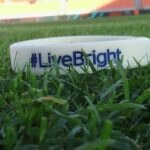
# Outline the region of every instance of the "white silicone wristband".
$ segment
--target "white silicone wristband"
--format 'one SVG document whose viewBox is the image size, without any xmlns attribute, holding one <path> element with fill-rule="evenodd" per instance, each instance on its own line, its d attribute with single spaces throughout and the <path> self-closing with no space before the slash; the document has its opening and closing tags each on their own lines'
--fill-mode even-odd
<svg viewBox="0 0 150 150">
<path fill-rule="evenodd" d="M 84 72 L 81 67 L 85 66 L 87 63 L 87 58 L 93 63 L 94 67 L 98 70 L 108 68 L 109 61 L 118 60 L 123 57 L 123 65 L 125 68 L 129 66 L 132 68 L 138 67 L 136 61 L 138 61 L 142 67 L 148 64 L 150 60 L 150 39 L 145 37 L 121 36 L 68 36 L 66 37 L 58 37 L 32 40 L 15 43 L 10 46 L 10 53 L 11 63 L 12 69 L 16 72 L 26 70 L 26 65 L 30 66 L 32 72 L 38 75 L 43 74 L 45 70 L 49 70 L 54 62 L 58 64 L 61 68 L 65 70 L 69 68 L 69 66 L 72 66 L 80 73 Z M 86 59 L 84 53 L 88 54 Z M 91 72 L 90 67 L 88 72 Z"/>
</svg>

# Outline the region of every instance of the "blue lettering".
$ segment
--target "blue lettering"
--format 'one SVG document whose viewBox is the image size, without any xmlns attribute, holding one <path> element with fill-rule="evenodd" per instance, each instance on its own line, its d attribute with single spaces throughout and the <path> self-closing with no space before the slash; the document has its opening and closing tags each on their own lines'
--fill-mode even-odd
<svg viewBox="0 0 150 150">
<path fill-rule="evenodd" d="M 72 65 L 72 57 L 68 55 L 66 55 L 62 57 L 62 64 L 66 67 L 70 67 L 68 66 Z"/>
<path fill-rule="evenodd" d="M 96 64 L 96 57 L 95 50 L 93 50 L 91 54 L 90 52 L 87 56 L 88 58 L 89 56 L 89 58 L 94 65 Z"/>
<path fill-rule="evenodd" d="M 108 62 L 107 61 L 107 54 L 105 53 L 99 53 L 97 56 L 97 60 L 99 68 L 100 67 L 105 67 L 106 66 Z"/>
<path fill-rule="evenodd" d="M 95 50 L 92 51 L 93 53 L 92 52 L 93 56 L 93 63 L 95 66 L 96 62 L 96 57 Z"/>
<path fill-rule="evenodd" d="M 63 56 L 54 57 L 56 56 L 51 56 L 52 61 L 58 64 L 60 64 L 62 57 Z"/>
<path fill-rule="evenodd" d="M 116 53 L 115 52 L 111 52 L 108 48 L 107 50 L 108 62 L 112 60 L 116 59 Z"/>
<path fill-rule="evenodd" d="M 121 52 L 118 48 L 116 52 L 117 58 L 117 60 L 120 60 L 121 58 L 120 54 L 121 56 Z"/>
<path fill-rule="evenodd" d="M 42 60 L 41 53 L 39 53 L 39 67 L 44 68 L 48 67 L 48 64 L 44 63 L 42 63 Z"/>
<path fill-rule="evenodd" d="M 84 57 L 84 55 L 82 51 L 74 51 L 73 50 L 72 55 L 65 54 L 67 55 L 60 55 L 57 57 L 54 56 L 56 55 L 51 55 L 51 53 L 48 53 L 47 56 L 48 62 L 46 63 L 44 63 L 42 59 L 42 55 L 41 53 L 35 54 L 37 53 L 33 53 L 31 57 L 31 66 L 35 68 L 37 63 L 39 62 L 39 66 L 40 68 L 44 68 L 51 67 L 51 64 L 54 62 L 65 67 L 69 67 L 71 65 L 77 66 L 81 66 L 85 64 L 86 66 L 87 62 L 85 61 L 87 61 Z M 116 49 L 116 51 L 110 51 L 110 49 L 108 49 L 104 52 L 98 53 L 96 53 L 96 50 L 92 50 L 91 52 L 87 54 L 87 58 L 90 59 L 93 64 L 93 65 L 97 65 L 99 67 L 105 67 L 107 66 L 109 61 L 116 59 L 116 60 L 120 60 L 122 52 L 121 53 L 120 49 Z"/>
<path fill-rule="evenodd" d="M 74 51 L 73 54 L 73 64 L 76 66 L 80 66 L 84 64 L 84 60 L 83 53 L 80 51 Z"/>
</svg>

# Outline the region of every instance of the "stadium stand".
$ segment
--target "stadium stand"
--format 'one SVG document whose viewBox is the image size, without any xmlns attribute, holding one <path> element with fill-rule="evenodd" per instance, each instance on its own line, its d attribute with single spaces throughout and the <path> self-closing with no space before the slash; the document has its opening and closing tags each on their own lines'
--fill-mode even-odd
<svg viewBox="0 0 150 150">
<path fill-rule="evenodd" d="M 150 0 L 142 0 L 141 3 L 142 3 L 142 7 L 145 9 L 148 8 L 150 8 Z"/>
<path fill-rule="evenodd" d="M 112 11 L 118 9 L 116 10 L 121 9 L 119 10 L 128 9 L 135 9 L 135 6 L 137 9 L 137 6 L 135 5 L 140 4 L 140 7 L 143 8 L 150 8 L 150 0 L 104 0 L 106 1 L 102 0 L 101 1 L 105 4 L 101 7 L 102 6 L 98 6 L 98 10 L 108 11 Z M 24 2 L 34 3 L 40 0 L 0 0 L 0 3 L 9 2 L 21 2 L 19 3 Z M 109 2 L 106 6 L 105 3 L 108 1 Z M 73 0 L 69 0 L 70 2 L 71 4 Z"/>
<path fill-rule="evenodd" d="M 34 3 L 38 0 L 0 0 L 0 3 L 9 2 L 25 2 Z"/>
<path fill-rule="evenodd" d="M 24 20 L 29 19 L 40 20 L 41 18 L 58 19 L 56 18 L 67 16 L 67 18 L 76 19 L 89 17 L 92 18 L 107 16 L 111 16 L 130 15 L 138 15 L 142 13 L 150 13 L 150 0 L 89 0 L 86 4 L 87 0 L 68 0 L 67 2 L 67 6 L 62 4 L 65 0 L 0 0 L 0 20 L 6 20 L 13 19 Z M 10 4 L 12 4 L 10 10 Z M 21 9 L 16 9 L 19 7 Z"/>
<path fill-rule="evenodd" d="M 125 1 L 119 0 L 113 0 L 113 1 L 106 5 L 99 8 L 100 11 L 110 11 L 119 10 L 128 9 L 132 10 L 136 7 L 135 6 L 134 0 L 123 0 Z"/>
<path fill-rule="evenodd" d="M 38 0 L 11 0 L 14 2 L 28 2 L 32 4 L 36 2 Z"/>
<path fill-rule="evenodd" d="M 111 0 L 110 2 L 104 5 L 100 6 L 95 10 L 93 10 L 92 14 L 91 12 L 90 18 L 95 18 L 99 16 L 102 16 L 101 14 L 103 14 L 103 16 L 116 16 L 127 15 L 133 14 L 134 15 L 138 15 L 142 13 L 150 13 L 150 0 L 123 0 L 125 1 L 121 0 Z"/>
</svg>

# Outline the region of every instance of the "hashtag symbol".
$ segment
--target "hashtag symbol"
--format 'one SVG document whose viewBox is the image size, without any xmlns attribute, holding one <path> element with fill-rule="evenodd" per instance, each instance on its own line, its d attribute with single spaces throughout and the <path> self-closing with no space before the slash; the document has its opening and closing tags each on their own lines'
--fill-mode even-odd
<svg viewBox="0 0 150 150">
<path fill-rule="evenodd" d="M 31 60 L 31 64 L 32 68 L 36 68 L 37 62 L 37 54 L 36 53 L 32 53 Z"/>
</svg>

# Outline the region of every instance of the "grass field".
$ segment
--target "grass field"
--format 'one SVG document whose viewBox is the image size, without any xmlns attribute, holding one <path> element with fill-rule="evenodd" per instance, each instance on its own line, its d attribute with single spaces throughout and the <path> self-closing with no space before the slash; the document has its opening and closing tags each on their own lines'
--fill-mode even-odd
<svg viewBox="0 0 150 150">
<path fill-rule="evenodd" d="M 7 24 L 0 25 L 0 150 L 7 150 L 81 150 L 148 150 L 150 146 L 150 64 L 146 67 L 141 67 L 131 70 L 126 70 L 121 67 L 107 71 L 95 71 L 92 75 L 85 72 L 82 76 L 73 70 L 64 77 L 58 74 L 54 75 L 47 73 L 43 76 L 37 77 L 29 72 L 16 74 L 12 71 L 10 66 L 9 47 L 13 42 L 35 38 L 71 35 L 126 35 L 145 36 L 150 37 L 150 14 L 143 16 L 139 16 L 104 18 L 93 20 L 64 21 L 20 24 Z"/>
</svg>

